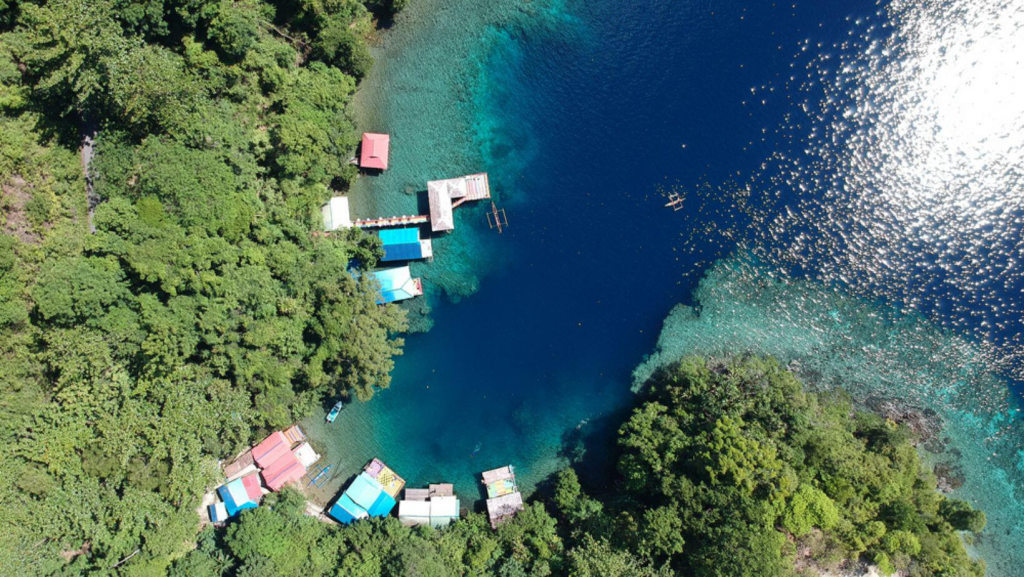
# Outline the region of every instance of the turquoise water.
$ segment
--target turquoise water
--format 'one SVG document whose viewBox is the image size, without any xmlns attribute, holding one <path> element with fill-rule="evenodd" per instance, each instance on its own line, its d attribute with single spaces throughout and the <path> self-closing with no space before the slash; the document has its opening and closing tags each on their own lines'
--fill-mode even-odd
<svg viewBox="0 0 1024 577">
<path fill-rule="evenodd" d="M 1024 99 L 1004 98 L 1018 72 L 1001 49 L 1017 47 L 1022 14 L 997 3 L 836 1 L 818 5 L 661 0 L 639 3 L 600 1 L 421 0 L 404 12 L 376 49 L 378 63 L 356 98 L 360 126 L 392 134 L 391 169 L 379 176 L 361 178 L 352 194 L 356 216 L 420 213 L 426 180 L 485 170 L 512 226 L 501 237 L 487 229 L 482 206 L 458 208 L 455 232 L 435 239 L 435 261 L 413 265 L 429 294 L 408 306 L 416 329 L 397 362 L 392 388 L 344 410 L 334 425 L 309 422 L 312 436 L 328 440 L 325 456 L 339 476 L 323 492 L 325 498 L 371 457 L 379 456 L 413 485 L 453 482 L 466 504 L 481 498 L 480 471 L 512 462 L 527 489 L 564 464 L 577 432 L 596 433 L 631 401 L 633 376 L 681 352 L 755 351 L 778 354 L 817 386 L 847 385 L 865 403 L 897 397 L 937 411 L 946 426 L 931 458 L 962 472 L 966 482 L 957 492 L 993 512 L 977 549 L 990 561 L 991 574 L 1012 574 L 1020 537 L 1019 458 L 1014 397 L 993 369 L 1018 377 L 1024 288 L 1018 264 L 1024 199 L 1019 168 Z M 661 207 L 669 190 L 685 196 L 685 209 L 677 213 Z M 976 112 L 980 102 L 998 122 Z"/>
</svg>

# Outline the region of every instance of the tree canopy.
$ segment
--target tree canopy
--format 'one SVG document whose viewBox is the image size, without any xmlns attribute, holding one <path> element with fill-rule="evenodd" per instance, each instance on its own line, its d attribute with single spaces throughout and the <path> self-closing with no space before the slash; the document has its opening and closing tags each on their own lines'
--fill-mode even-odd
<svg viewBox="0 0 1024 577">
<path fill-rule="evenodd" d="M 862 559 L 876 564 L 885 574 L 899 568 L 911 575 L 982 575 L 985 565 L 968 557 L 957 531 L 983 528 L 985 516 L 965 503 L 939 494 L 933 472 L 921 463 L 907 428 L 855 408 L 842 391 L 818 395 L 805 392 L 801 383 L 773 359 L 745 358 L 717 361 L 690 357 L 655 376 L 649 384 L 642 403 L 620 429 L 618 469 L 625 481 L 623 516 L 629 520 L 618 524 L 621 538 L 657 561 L 667 563 L 685 575 L 788 575 L 798 566 L 833 569 L 846 562 Z"/>
<path fill-rule="evenodd" d="M 396 306 L 376 306 L 377 288 L 364 273 L 381 255 L 378 241 L 357 231 L 317 238 L 318 207 L 357 177 L 349 162 L 357 140 L 349 108 L 356 84 L 370 63 L 365 43 L 373 28 L 370 11 L 359 1 L 293 5 L 285 2 L 198 0 L 23 0 L 0 4 L 0 363 L 2 436 L 8 448 L 0 464 L 0 518 L 9 539 L 0 556 L 0 573 L 55 574 L 107 571 L 131 555 L 119 572 L 161 574 L 193 547 L 199 498 L 216 478 L 216 459 L 229 457 L 270 429 L 284 426 L 343 395 L 366 399 L 388 384 L 394 356 L 400 353 L 405 316 Z M 88 174 L 95 198 L 90 201 L 79 151 L 84 135 L 95 139 L 95 153 Z M 349 32 L 345 51 L 324 52 L 340 26 Z"/>
</svg>

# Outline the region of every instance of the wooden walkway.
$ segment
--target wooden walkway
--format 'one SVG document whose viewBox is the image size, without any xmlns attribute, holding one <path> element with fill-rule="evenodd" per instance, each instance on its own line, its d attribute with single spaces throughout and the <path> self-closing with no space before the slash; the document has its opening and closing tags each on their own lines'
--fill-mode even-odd
<svg viewBox="0 0 1024 577">
<path fill-rule="evenodd" d="M 465 202 L 487 199 L 491 198 L 489 185 L 489 181 L 487 173 L 478 173 L 462 177 L 465 182 L 466 192 L 465 196 L 457 199 L 453 204 L 453 208 L 457 207 Z"/>
<path fill-rule="evenodd" d="M 424 224 L 429 222 L 429 217 L 425 215 L 416 215 L 412 216 L 405 216 L 387 217 L 372 219 L 357 220 L 353 222 L 354 226 L 360 228 L 381 228 L 393 226 L 403 226 L 415 224 Z"/>
</svg>

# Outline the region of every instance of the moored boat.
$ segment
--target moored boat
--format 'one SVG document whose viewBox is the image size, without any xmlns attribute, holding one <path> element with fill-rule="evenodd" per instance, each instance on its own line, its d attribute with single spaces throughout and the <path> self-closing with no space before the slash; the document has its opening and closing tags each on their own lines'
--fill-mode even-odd
<svg viewBox="0 0 1024 577">
<path fill-rule="evenodd" d="M 338 401 L 332 408 L 325 418 L 328 423 L 333 423 L 335 420 L 338 414 L 343 407 L 344 406 L 342 401 Z"/>
</svg>

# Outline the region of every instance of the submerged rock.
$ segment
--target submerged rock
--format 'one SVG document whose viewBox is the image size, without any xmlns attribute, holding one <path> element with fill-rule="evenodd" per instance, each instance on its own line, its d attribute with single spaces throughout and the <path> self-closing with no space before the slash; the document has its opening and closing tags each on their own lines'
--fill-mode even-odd
<svg viewBox="0 0 1024 577">
<path fill-rule="evenodd" d="M 948 494 L 960 488 L 964 483 L 964 474 L 961 468 L 957 465 L 949 463 L 939 463 L 934 467 L 934 471 L 938 480 L 938 489 L 944 493 Z"/>
<path fill-rule="evenodd" d="M 894 422 L 907 426 L 915 435 L 918 443 L 928 445 L 937 440 L 943 426 L 941 417 L 932 409 L 915 407 L 907 401 L 891 398 L 880 398 L 874 397 L 866 400 L 865 405 L 872 411 Z"/>
</svg>

